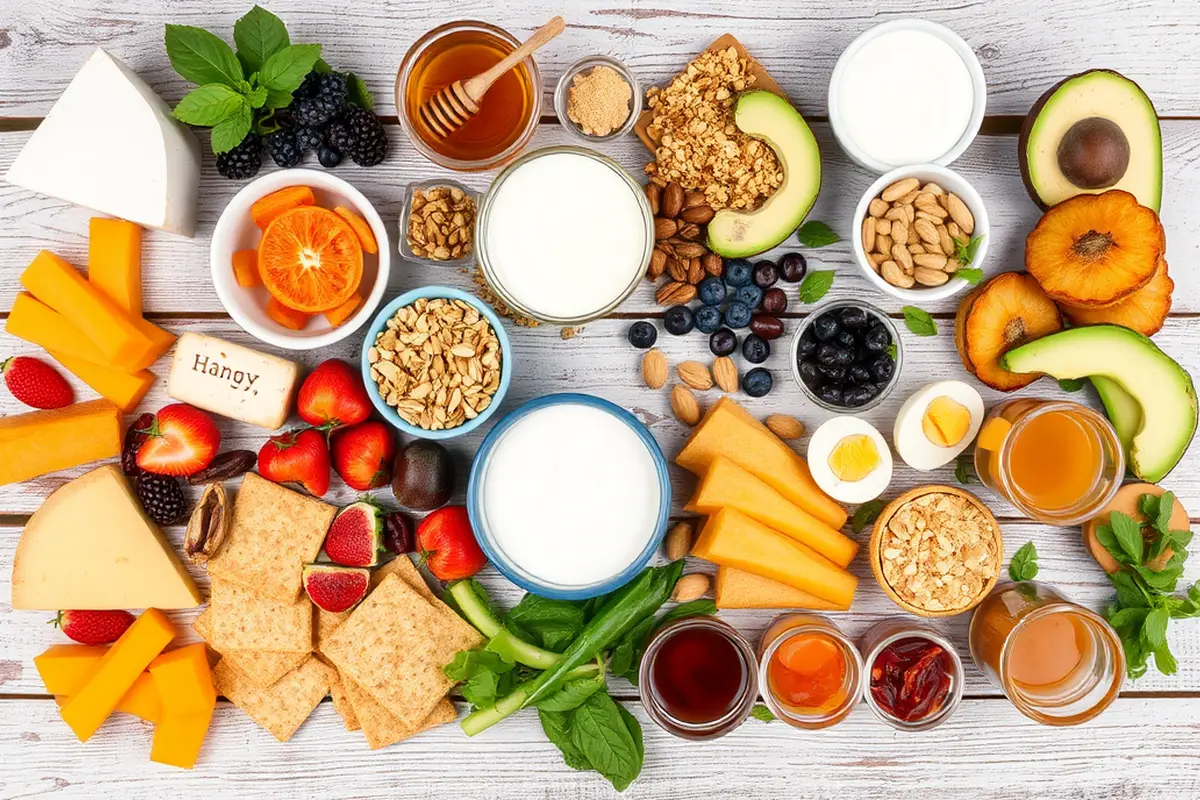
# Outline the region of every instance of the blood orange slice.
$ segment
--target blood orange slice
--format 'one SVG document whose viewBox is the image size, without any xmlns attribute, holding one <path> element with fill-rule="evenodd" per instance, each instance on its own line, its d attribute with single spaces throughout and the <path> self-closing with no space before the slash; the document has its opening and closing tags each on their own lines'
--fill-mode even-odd
<svg viewBox="0 0 1200 800">
<path fill-rule="evenodd" d="M 342 305 L 353 296 L 361 281 L 363 269 L 363 251 L 358 238 L 348 222 L 332 211 L 316 206 L 302 206 L 282 213 L 272 221 L 265 231 L 258 249 L 259 269 L 264 284 L 272 296 L 291 309 L 312 313 L 319 313 Z"/>
</svg>

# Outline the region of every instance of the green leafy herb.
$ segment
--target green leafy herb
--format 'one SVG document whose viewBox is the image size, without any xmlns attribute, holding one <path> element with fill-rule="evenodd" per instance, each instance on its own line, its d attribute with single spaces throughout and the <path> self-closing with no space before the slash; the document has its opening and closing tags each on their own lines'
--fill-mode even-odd
<svg viewBox="0 0 1200 800">
<path fill-rule="evenodd" d="M 575 748 L 586 757 L 592 768 L 609 780 L 617 791 L 622 791 L 630 785 L 640 772 L 643 759 L 643 751 L 639 744 L 641 730 L 637 728 L 638 735 L 637 740 L 618 705 L 607 693 L 596 693 L 587 698 L 583 704 L 574 711 L 570 725 L 570 738 Z"/>
<path fill-rule="evenodd" d="M 252 110 L 249 104 L 243 96 L 234 113 L 215 124 L 212 129 L 211 144 L 213 152 L 218 154 L 230 151 L 239 144 L 251 130 L 252 124 Z"/>
<path fill-rule="evenodd" d="M 220 83 L 211 83 L 200 87 L 190 92 L 180 100 L 173 112 L 174 117 L 185 123 L 201 126 L 214 126 L 223 120 L 240 112 L 242 104 L 246 102 L 246 97 L 227 85 Z"/>
<path fill-rule="evenodd" d="M 1086 379 L 1076 378 L 1058 379 L 1058 385 L 1063 391 L 1073 393 L 1082 390 L 1086 384 Z"/>
<path fill-rule="evenodd" d="M 702 616 L 711 616 L 717 612 L 717 608 L 714 602 L 708 599 L 700 599 L 680 604 L 663 615 L 657 622 L 656 629 L 677 620 Z"/>
<path fill-rule="evenodd" d="M 591 695 L 604 690 L 606 685 L 604 672 L 601 668 L 594 676 L 575 678 L 566 682 L 558 691 L 538 703 L 538 708 L 551 711 L 572 711 L 584 703 Z"/>
<path fill-rule="evenodd" d="M 797 236 L 801 245 L 812 248 L 821 248 L 838 242 L 842 239 L 828 224 L 818 220 L 810 220 L 801 225 L 797 231 Z"/>
<path fill-rule="evenodd" d="M 168 57 L 174 69 L 184 78 L 199 85 L 222 83 L 232 87 L 245 78 L 243 67 L 231 47 L 217 36 L 201 28 L 167 24 L 165 35 L 165 43 Z"/>
<path fill-rule="evenodd" d="M 1039 572 L 1038 555 L 1035 544 L 1031 540 L 1017 550 L 1009 566 L 1009 576 L 1014 581 L 1029 581 L 1034 579 Z"/>
<path fill-rule="evenodd" d="M 972 285 L 977 285 L 984 277 L 983 269 L 966 267 L 968 268 L 961 268 L 954 273 L 954 277 L 960 278 Z"/>
<path fill-rule="evenodd" d="M 973 262 L 979 248 L 983 240 L 983 236 L 979 235 L 966 240 L 959 238 L 954 238 L 955 252 L 955 257 L 963 267 L 969 266 Z"/>
<path fill-rule="evenodd" d="M 885 501 L 879 498 L 861 504 L 856 510 L 851 521 L 851 526 L 854 533 L 860 533 L 875 521 L 885 506 Z"/>
<path fill-rule="evenodd" d="M 896 344 L 897 343 L 893 342 L 888 345 L 886 352 L 890 358 L 894 361 L 898 354 L 898 349 Z"/>
<path fill-rule="evenodd" d="M 253 73 L 261 69 L 268 58 L 284 49 L 290 45 L 290 39 L 285 25 L 280 18 L 256 4 L 248 13 L 237 21 L 234 26 L 234 41 L 238 51 L 237 55 L 247 72 Z"/>
<path fill-rule="evenodd" d="M 651 634 L 663 626 L 675 620 L 715 614 L 717 610 L 715 603 L 707 599 L 699 599 L 679 605 L 657 618 L 649 617 L 627 633 L 612 651 L 610 669 L 614 675 L 625 678 L 635 685 L 638 685 L 638 674 L 645 647 Z"/>
<path fill-rule="evenodd" d="M 306 76 L 312 69 L 321 52 L 321 46 L 317 44 L 302 44 L 289 46 L 271 56 L 264 64 L 261 70 L 259 79 L 261 84 L 270 90 L 293 92 L 300 86 Z"/>
<path fill-rule="evenodd" d="M 757 720 L 768 723 L 776 720 L 777 718 L 765 704 L 758 703 L 751 709 L 751 716 Z"/>
<path fill-rule="evenodd" d="M 818 301 L 828 292 L 834 281 L 835 272 L 831 270 L 818 270 L 809 272 L 802 282 L 799 288 L 799 298 L 802 303 L 810 304 Z"/>
<path fill-rule="evenodd" d="M 585 623 L 584 610 L 581 603 L 544 598 L 531 594 L 526 594 L 517 606 L 510 610 L 504 621 L 508 626 L 514 626 L 533 642 L 545 648 L 558 652 L 565 648 L 582 630 Z"/>
<path fill-rule="evenodd" d="M 354 73 L 347 73 L 348 91 L 348 98 L 351 103 L 368 110 L 374 110 L 374 100 L 365 83 L 359 76 Z"/>
<path fill-rule="evenodd" d="M 1121 512 L 1113 512 L 1110 516 L 1110 526 L 1116 541 L 1126 556 L 1123 563 L 1132 564 L 1142 564 L 1145 543 L 1142 534 L 1142 526 L 1131 517 Z"/>
<path fill-rule="evenodd" d="M 902 310 L 906 327 L 915 335 L 927 337 L 936 336 L 938 332 L 936 321 L 925 311 L 914 306 L 904 306 Z"/>
<path fill-rule="evenodd" d="M 957 459 L 954 473 L 956 481 L 961 485 L 970 485 L 974 482 L 973 471 L 973 467 L 970 454 L 962 454 Z"/>
<path fill-rule="evenodd" d="M 538 713 L 544 732 L 549 740 L 558 747 L 563 756 L 565 763 L 572 769 L 583 771 L 588 771 L 592 769 L 591 763 L 580 749 L 576 747 L 571 738 L 571 722 L 573 717 L 570 713 L 549 711 L 539 708 Z"/>
</svg>

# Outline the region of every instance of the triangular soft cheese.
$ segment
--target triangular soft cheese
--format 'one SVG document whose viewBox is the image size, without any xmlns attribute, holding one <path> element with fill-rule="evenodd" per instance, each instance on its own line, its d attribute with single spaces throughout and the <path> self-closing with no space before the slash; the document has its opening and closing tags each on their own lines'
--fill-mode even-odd
<svg viewBox="0 0 1200 800">
<path fill-rule="evenodd" d="M 198 589 L 158 527 L 145 516 L 129 484 L 117 465 L 109 465 L 93 470 L 56 490 L 26 524 L 15 553 L 12 580 L 12 608 L 38 610 L 89 609 L 192 608 L 202 603 Z"/>
</svg>

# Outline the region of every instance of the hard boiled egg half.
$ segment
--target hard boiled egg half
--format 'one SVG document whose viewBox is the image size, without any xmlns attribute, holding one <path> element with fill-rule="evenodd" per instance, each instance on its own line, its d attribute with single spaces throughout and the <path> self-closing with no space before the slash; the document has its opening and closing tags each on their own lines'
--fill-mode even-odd
<svg viewBox="0 0 1200 800">
<path fill-rule="evenodd" d="M 837 416 L 823 423 L 812 435 L 808 450 L 809 467 L 818 486 L 837 501 L 854 504 L 867 502 L 881 495 L 887 488 L 892 477 L 893 465 L 890 449 L 879 431 L 867 422 L 852 416 Z"/>
<path fill-rule="evenodd" d="M 984 404 L 978 392 L 968 384 L 958 381 L 942 381 L 929 384 L 912 394 L 900 408 L 894 425 L 893 440 L 897 453 L 906 464 L 916 470 L 929 471 L 942 467 L 952 461 L 968 447 L 978 433 L 984 417 Z"/>
</svg>

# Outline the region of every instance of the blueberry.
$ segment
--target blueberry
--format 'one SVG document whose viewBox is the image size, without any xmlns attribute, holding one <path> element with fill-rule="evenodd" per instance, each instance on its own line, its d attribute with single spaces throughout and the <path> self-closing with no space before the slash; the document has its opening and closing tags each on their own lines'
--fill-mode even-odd
<svg viewBox="0 0 1200 800">
<path fill-rule="evenodd" d="M 863 405 L 872 399 L 873 395 L 871 390 L 866 387 L 859 386 L 846 388 L 843 393 L 843 404 L 848 407 L 858 407 Z"/>
<path fill-rule="evenodd" d="M 807 265 L 805 257 L 801 253 L 792 252 L 782 256 L 779 261 L 779 271 L 783 279 L 788 282 L 799 282 L 805 277 L 807 270 Z"/>
<path fill-rule="evenodd" d="M 668 333 L 675 335 L 683 335 L 691 331 L 694 327 L 694 313 L 685 305 L 676 305 L 667 309 L 664 314 L 664 326 Z"/>
<path fill-rule="evenodd" d="M 764 368 L 760 367 L 756 367 L 748 372 L 742 379 L 742 389 L 749 397 L 760 397 L 764 396 L 770 392 L 773 386 L 773 379 L 771 373 Z"/>
<path fill-rule="evenodd" d="M 753 283 L 762 289 L 766 289 L 774 285 L 779 279 L 779 274 L 775 264 L 767 259 L 754 264 L 753 271 Z"/>
<path fill-rule="evenodd" d="M 846 329 L 853 330 L 857 330 L 865 327 L 868 323 L 868 316 L 864 309 L 856 307 L 845 307 L 839 313 L 839 318 L 841 326 Z"/>
<path fill-rule="evenodd" d="M 811 328 L 806 328 L 801 335 L 797 348 L 797 354 L 800 358 L 804 358 L 814 353 L 817 347 L 818 343 Z"/>
<path fill-rule="evenodd" d="M 724 279 L 730 286 L 739 287 L 750 284 L 752 280 L 752 266 L 748 260 L 739 258 L 726 261 Z"/>
<path fill-rule="evenodd" d="M 877 322 L 868 329 L 863 341 L 866 350 L 877 353 L 886 351 L 891 342 L 891 336 L 887 329 L 880 323 Z"/>
<path fill-rule="evenodd" d="M 847 368 L 840 365 L 831 364 L 827 365 L 822 364 L 818 366 L 818 371 L 822 377 L 823 382 L 828 382 L 840 386 L 845 382 L 847 375 Z"/>
<path fill-rule="evenodd" d="M 726 300 L 726 287 L 724 283 L 720 278 L 714 277 L 709 277 L 700 282 L 698 286 L 698 296 L 701 302 L 705 306 L 719 306 Z"/>
<path fill-rule="evenodd" d="M 817 340 L 824 342 L 834 338 L 840 331 L 840 325 L 834 313 L 828 312 L 818 317 L 812 324 L 813 333 Z"/>
<path fill-rule="evenodd" d="M 853 384 L 861 386 L 872 382 L 873 378 L 868 368 L 858 364 L 849 366 L 847 380 Z"/>
<path fill-rule="evenodd" d="M 756 364 L 763 363 L 770 356 L 770 347 L 768 342 L 756 334 L 750 334 L 744 340 L 742 346 L 743 357 L 748 361 Z"/>
<path fill-rule="evenodd" d="M 799 364 L 799 373 L 802 381 L 812 390 L 821 383 L 821 377 L 816 362 L 811 360 L 802 360 Z"/>
<path fill-rule="evenodd" d="M 838 386 L 831 384 L 823 384 L 817 391 L 817 396 L 827 404 L 839 406 L 843 405 L 843 390 Z"/>
<path fill-rule="evenodd" d="M 869 369 L 873 379 L 878 383 L 886 385 L 891 379 L 894 373 L 895 363 L 890 357 L 884 356 L 878 358 L 870 364 Z"/>
<path fill-rule="evenodd" d="M 641 349 L 647 349 L 651 347 L 655 344 L 657 337 L 657 331 L 654 325 L 645 321 L 637 321 L 629 328 L 628 335 L 628 340 L 635 347 Z"/>
<path fill-rule="evenodd" d="M 751 284 L 737 288 L 735 295 L 735 299 L 749 307 L 752 310 L 758 307 L 762 300 L 765 292 L 759 287 Z"/>
<path fill-rule="evenodd" d="M 722 315 L 719 309 L 714 306 L 705 305 L 695 311 L 694 315 L 695 325 L 696 329 L 704 333 L 711 333 L 715 331 L 720 327 Z"/>
<path fill-rule="evenodd" d="M 748 326 L 752 317 L 752 313 L 751 308 L 744 303 L 737 300 L 729 302 L 724 313 L 724 319 L 725 325 L 731 328 L 736 329 L 744 328 Z"/>
<path fill-rule="evenodd" d="M 735 333 L 727 328 L 722 328 L 712 333 L 709 340 L 710 351 L 716 356 L 727 356 L 733 353 L 737 349 L 738 340 Z"/>
</svg>

